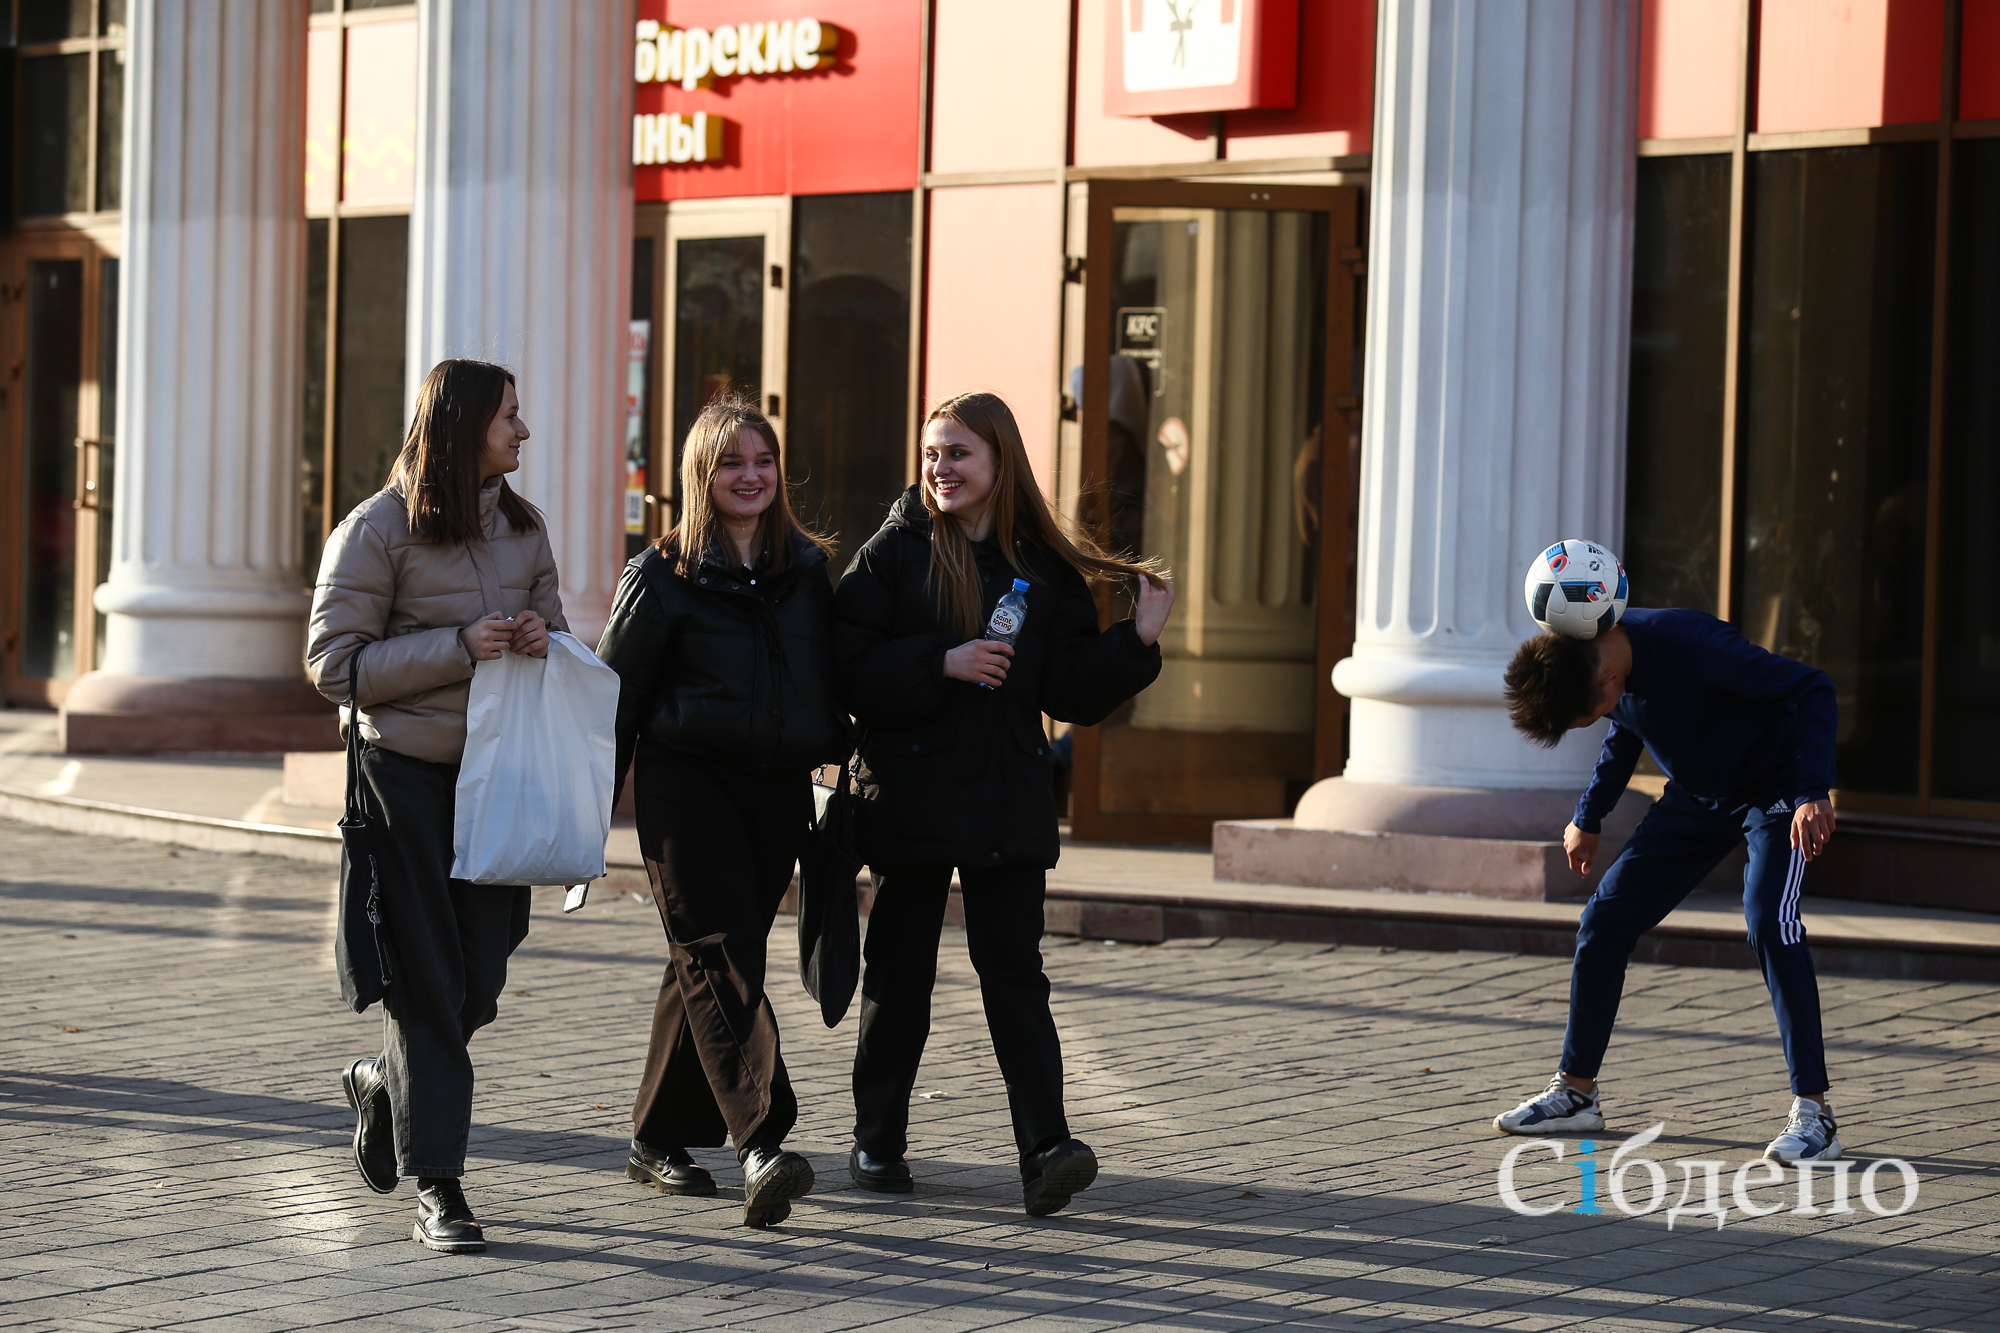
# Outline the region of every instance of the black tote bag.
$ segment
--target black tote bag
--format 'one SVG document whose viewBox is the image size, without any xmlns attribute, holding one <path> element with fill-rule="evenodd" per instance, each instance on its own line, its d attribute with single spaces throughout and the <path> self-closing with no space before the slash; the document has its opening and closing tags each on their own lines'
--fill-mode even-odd
<svg viewBox="0 0 2000 1333">
<path fill-rule="evenodd" d="M 852 799 L 848 764 L 843 764 L 836 784 L 802 846 L 799 859 L 798 941 L 801 979 L 807 992 L 819 1003 L 826 1027 L 834 1028 L 847 1011 L 858 983 L 861 963 L 856 879 L 864 864 L 854 850 Z"/>
<path fill-rule="evenodd" d="M 343 816 L 337 824 L 342 840 L 335 960 L 343 1000 L 358 1014 L 382 998 L 392 980 L 392 951 L 383 918 L 380 861 L 375 848 L 387 834 L 380 817 L 371 818 L 367 810 L 366 788 L 359 774 L 360 731 L 357 700 L 361 648 L 350 657 L 345 798 Z"/>
</svg>

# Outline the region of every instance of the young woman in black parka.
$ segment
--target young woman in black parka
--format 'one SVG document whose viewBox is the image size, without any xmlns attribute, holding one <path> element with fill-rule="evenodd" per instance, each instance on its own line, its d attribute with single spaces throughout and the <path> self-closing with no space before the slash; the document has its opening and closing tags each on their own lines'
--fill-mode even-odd
<svg viewBox="0 0 2000 1333">
<path fill-rule="evenodd" d="M 853 1075 L 857 1120 L 849 1173 L 865 1189 L 907 1193 L 914 1181 L 905 1161 L 909 1104 L 928 1032 L 940 934 L 954 867 L 962 884 L 969 949 L 1009 1100 L 1028 1214 L 1053 1214 L 1096 1177 L 1096 1157 L 1070 1133 L 1063 1111 L 1061 1053 L 1040 952 L 1046 872 L 1059 858 L 1050 751 L 1040 717 L 1092 726 L 1150 684 L 1161 670 L 1157 641 L 1173 604 L 1172 588 L 1153 566 L 1110 558 L 1060 525 L 1034 479 L 1013 414 L 997 396 L 973 392 L 934 408 L 922 434 L 922 481 L 898 499 L 885 525 L 860 551 L 835 595 L 836 685 L 861 734 L 856 831 L 877 886 L 866 938 L 859 1040 Z M 1018 578 L 1027 581 L 1025 626 L 1013 647 L 979 637 L 996 603 Z M 1136 616 L 1101 632 L 1092 582 L 1137 577 Z"/>
<path fill-rule="evenodd" d="M 848 755 L 847 720 L 834 703 L 830 677 L 831 590 L 825 543 L 796 522 L 789 505 L 776 435 L 766 418 L 745 403 L 711 403 L 692 424 L 681 456 L 682 515 L 673 530 L 626 565 L 598 653 L 622 678 L 616 725 L 618 773 L 633 761 L 637 834 L 670 947 L 634 1117 L 628 1177 L 673 1195 L 714 1195 L 716 1183 L 686 1150 L 733 1141 L 745 1173 L 745 1226 L 775 1225 L 814 1184 L 808 1160 L 780 1148 L 798 1117 L 771 1006 L 765 994 L 766 942 L 812 815 L 811 771 Z"/>
</svg>

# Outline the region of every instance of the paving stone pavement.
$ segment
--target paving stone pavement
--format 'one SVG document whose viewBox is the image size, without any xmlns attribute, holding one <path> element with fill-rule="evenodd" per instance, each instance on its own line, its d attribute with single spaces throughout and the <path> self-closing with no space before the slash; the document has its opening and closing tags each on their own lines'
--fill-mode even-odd
<svg viewBox="0 0 2000 1333">
<path fill-rule="evenodd" d="M 412 1195 L 372 1196 L 353 1173 L 338 1070 L 377 1038 L 377 1019 L 343 1009 L 330 970 L 332 875 L 320 867 L 0 826 L 0 1327 L 31 1329 L 484 1329 L 562 1333 L 622 1329 L 906 1330 L 1172 1328 L 2000 1329 L 2000 1152 L 1990 1111 L 2000 1079 L 2000 993 L 1981 985 L 1830 978 L 1823 986 L 1841 1129 L 1857 1167 L 1892 1154 L 1914 1165 L 1921 1193 L 1908 1212 L 1709 1217 L 1620 1214 L 1603 1181 L 1615 1145 L 1657 1121 L 1671 1204 L 1686 1161 L 1721 1161 L 1721 1191 L 1780 1126 L 1788 1099 L 1769 1005 L 1755 972 L 1635 966 L 1604 1085 L 1613 1130 L 1598 1137 L 1600 1216 L 1578 1216 L 1579 1173 L 1528 1148 L 1518 1176 L 1527 1202 L 1561 1210 L 1531 1219 L 1502 1207 L 1495 1170 L 1510 1146 L 1486 1122 L 1545 1081 L 1561 1040 L 1567 970 L 1559 960 L 1224 941 L 1133 947 L 1050 938 L 1046 952 L 1070 1069 L 1072 1127 L 1101 1153 L 1100 1183 L 1051 1220 L 1022 1215 L 1004 1106 L 960 932 L 947 932 L 933 1036 L 913 1120 L 914 1197 L 867 1196 L 844 1178 L 852 1020 L 828 1032 L 797 985 L 789 917 L 773 936 L 773 992 L 804 1111 L 793 1145 L 813 1158 L 821 1184 L 780 1229 L 740 1228 L 740 1178 L 727 1151 L 701 1151 L 725 1188 L 715 1200 L 670 1199 L 628 1184 L 620 1171 L 663 944 L 652 907 L 621 897 L 564 918 L 555 893 L 538 893 L 533 933 L 516 956 L 499 1021 L 474 1042 L 480 1077 L 467 1188 L 493 1246 L 484 1256 L 435 1256 L 409 1241 Z M 1902 1197 L 1893 1167 L 1876 1172 L 1885 1207 Z M 1796 1202 L 1791 1183 L 1751 1196 L 1761 1206 Z"/>
</svg>

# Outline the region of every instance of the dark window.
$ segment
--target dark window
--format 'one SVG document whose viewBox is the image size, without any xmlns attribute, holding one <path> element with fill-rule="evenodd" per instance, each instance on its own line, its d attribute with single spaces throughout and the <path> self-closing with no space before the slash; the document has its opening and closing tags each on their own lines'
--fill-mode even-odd
<svg viewBox="0 0 2000 1333">
<path fill-rule="evenodd" d="M 794 206 L 788 372 L 786 476 L 796 489 L 799 518 L 837 541 L 836 568 L 841 568 L 878 527 L 906 480 L 912 205 L 908 192 L 799 197 Z"/>
<path fill-rule="evenodd" d="M 98 52 L 99 71 L 95 210 L 102 212 L 116 211 L 121 207 L 123 76 L 125 68 L 125 51 L 120 48 Z"/>
<path fill-rule="evenodd" d="M 103 584 L 111 572 L 113 521 L 116 496 L 116 422 L 118 391 L 118 339 L 121 260 L 107 257 L 100 264 L 98 360 L 98 485 L 95 582 Z M 94 657 L 92 668 L 101 667 L 107 640 L 105 613 L 95 613 Z"/>
<path fill-rule="evenodd" d="M 17 40 L 24 44 L 91 36 L 91 0 L 19 0 Z"/>
<path fill-rule="evenodd" d="M 127 15 L 127 0 L 101 0 L 100 9 L 100 35 L 117 36 L 122 35 Z M 82 0 L 75 0 L 80 4 Z"/>
<path fill-rule="evenodd" d="M 84 312 L 83 263 L 76 260 L 33 261 L 27 265 L 25 390 L 26 514 L 20 672 L 25 677 L 67 678 L 75 674 L 76 479 Z"/>
<path fill-rule="evenodd" d="M 1839 692 L 1839 783 L 1849 790 L 1914 796 L 1918 774 L 1936 148 L 1930 143 L 1755 154 L 1749 183 L 1753 234 L 1749 257 L 1739 623 L 1749 638 L 1774 651 L 1819 666 L 1831 675 Z"/>
<path fill-rule="evenodd" d="M 301 498 L 301 568 L 308 580 L 316 578 L 321 546 L 326 494 L 325 459 L 327 364 L 328 247 L 331 222 L 323 218 L 308 219 L 305 301 Z"/>
<path fill-rule="evenodd" d="M 21 60 L 21 106 L 24 117 L 22 136 L 21 213 L 31 216 L 78 212 L 88 209 L 89 55 L 77 54 L 28 58 Z"/>
<path fill-rule="evenodd" d="M 1726 155 L 1641 158 L 1638 164 L 1625 524 L 1622 556 L 1630 576 L 1631 604 L 1646 607 L 1690 607 L 1714 613 L 1718 607 L 1724 359 L 1727 318 L 1730 161 Z"/>
<path fill-rule="evenodd" d="M 634 239 L 631 296 L 632 343 L 628 343 L 626 368 L 627 410 L 624 484 L 626 491 L 625 554 L 628 559 L 640 553 L 647 541 L 649 513 L 643 496 L 663 494 L 667 489 L 664 478 L 652 475 L 653 458 L 650 443 L 654 437 L 653 392 L 658 342 L 654 318 L 655 290 L 655 238 L 643 235 Z M 645 325 L 645 356 L 635 365 L 631 350 L 637 345 L 638 325 Z"/>
<path fill-rule="evenodd" d="M 764 336 L 764 240 L 762 236 L 679 239 L 676 256 L 674 405 L 676 418 L 672 438 L 676 455 L 694 420 L 706 404 L 727 391 L 761 404 Z"/>
<path fill-rule="evenodd" d="M 400 447 L 404 417 L 404 376 L 408 218 L 400 215 L 343 219 L 340 223 L 336 474 L 332 520 L 337 524 L 353 507 L 381 489 Z"/>
<path fill-rule="evenodd" d="M 1958 142 L 1953 177 L 1950 333 L 1944 444 L 1942 545 L 1938 597 L 1934 794 L 1945 799 L 2000 800 L 2000 565 L 2000 327 L 1995 318 L 2000 300 L 2000 138 Z"/>
</svg>

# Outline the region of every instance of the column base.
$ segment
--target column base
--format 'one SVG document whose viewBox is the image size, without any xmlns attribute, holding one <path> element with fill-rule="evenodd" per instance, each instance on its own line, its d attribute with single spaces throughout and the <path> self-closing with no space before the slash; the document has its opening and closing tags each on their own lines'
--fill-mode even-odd
<svg viewBox="0 0 2000 1333">
<path fill-rule="evenodd" d="M 1587 897 L 1652 802 L 1642 794 L 1628 790 L 1604 822 L 1598 862 L 1590 877 L 1580 878 L 1569 870 L 1560 837 L 1572 815 L 1579 792 L 1568 789 L 1497 790 L 1407 786 L 1332 778 L 1319 782 L 1303 796 L 1292 820 L 1223 821 L 1214 828 L 1215 877 L 1221 880 L 1320 887 L 1383 889 L 1535 901 L 1564 901 Z"/>
<path fill-rule="evenodd" d="M 92 672 L 72 685 L 59 718 L 60 740 L 65 753 L 144 754 L 179 752 L 275 753 L 339 748 L 338 709 L 303 680 L 181 679 L 121 676 Z"/>
</svg>

